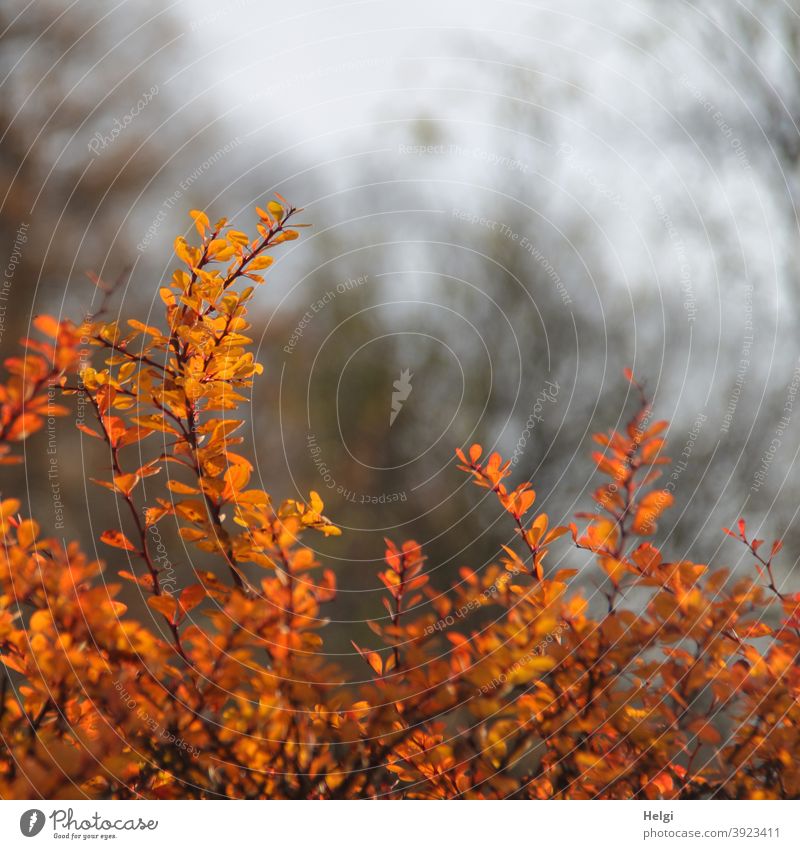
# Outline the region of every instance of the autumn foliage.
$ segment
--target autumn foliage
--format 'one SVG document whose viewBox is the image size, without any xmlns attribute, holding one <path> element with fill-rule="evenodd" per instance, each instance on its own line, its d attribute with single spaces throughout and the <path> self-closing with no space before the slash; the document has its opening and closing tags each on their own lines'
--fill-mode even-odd
<svg viewBox="0 0 800 849">
<path fill-rule="evenodd" d="M 648 541 L 673 499 L 658 483 L 665 457 L 665 422 L 654 420 L 643 387 L 627 374 L 640 402 L 625 430 L 597 435 L 594 461 L 601 479 L 592 508 L 568 526 L 553 525 L 535 506 L 533 483 L 511 484 L 512 464 L 476 445 L 457 451 L 459 467 L 506 515 L 517 541 L 498 552 L 497 562 L 477 572 L 465 566 L 449 592 L 431 586 L 422 547 L 412 541 L 386 541 L 384 611 L 372 623 L 371 645 L 354 644 L 364 679 L 350 684 L 325 651 L 326 609 L 337 595 L 334 574 L 317 560 L 310 534 L 339 535 L 317 494 L 281 501 L 255 486 L 241 434 L 248 391 L 262 370 L 251 350 L 246 309 L 281 243 L 297 238 L 296 211 L 280 198 L 257 210 L 256 238 L 193 212 L 199 245 L 175 241 L 181 267 L 160 291 L 165 317 L 157 326 L 105 320 L 104 310 L 76 324 L 40 316 L 21 356 L 6 360 L 7 380 L 0 388 L 0 463 L 20 461 L 19 445 L 51 415 L 75 415 L 83 438 L 103 441 L 108 462 L 94 482 L 99 497 L 117 498 L 123 522 L 99 535 L 107 553 L 101 563 L 59 537 L 47 537 L 8 492 L 0 505 L 0 659 L 4 665 L 0 711 L 0 793 L 1 797 L 214 798 L 783 798 L 799 796 L 800 696 L 798 596 L 782 593 L 772 565 L 781 544 L 766 549 L 741 523 L 731 534 L 748 548 L 753 570 L 746 575 L 671 557 Z M 199 554 L 192 583 L 179 587 L 155 548 L 155 531 L 172 525 Z M 145 600 L 151 615 L 133 617 L 119 598 L 125 583 Z"/>
</svg>

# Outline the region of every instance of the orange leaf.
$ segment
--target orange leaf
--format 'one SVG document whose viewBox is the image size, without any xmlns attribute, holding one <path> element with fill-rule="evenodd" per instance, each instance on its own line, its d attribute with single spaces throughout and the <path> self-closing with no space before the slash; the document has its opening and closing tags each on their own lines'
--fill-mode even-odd
<svg viewBox="0 0 800 849">
<path fill-rule="evenodd" d="M 141 576 L 137 576 L 126 570 L 120 570 L 118 573 L 120 577 L 138 584 L 151 592 L 153 588 L 153 578 L 149 573 Z"/>
<path fill-rule="evenodd" d="M 25 439 L 32 433 L 40 429 L 43 423 L 40 417 L 32 413 L 24 413 L 18 417 L 8 431 L 6 438 L 10 441 L 21 441 Z"/>
<path fill-rule="evenodd" d="M 631 530 L 640 535 L 648 535 L 654 532 L 656 528 L 656 522 L 663 511 L 672 505 L 674 499 L 671 493 L 666 490 L 657 490 L 647 494 L 640 503 Z"/>
<path fill-rule="evenodd" d="M 41 315 L 35 317 L 33 321 L 34 326 L 42 333 L 54 339 L 58 338 L 60 323 L 53 317 L 49 315 Z"/>
<path fill-rule="evenodd" d="M 114 489 L 119 492 L 125 495 L 129 495 L 140 479 L 137 474 L 121 474 L 114 476 Z"/>
<path fill-rule="evenodd" d="M 172 623 L 176 622 L 176 617 L 178 602 L 173 596 L 168 595 L 150 596 L 147 601 L 148 605 L 153 609 L 161 613 Z"/>
<path fill-rule="evenodd" d="M 184 589 L 181 593 L 179 601 L 181 606 L 187 613 L 196 607 L 207 597 L 207 593 L 204 587 L 200 584 L 194 584 Z"/>
<path fill-rule="evenodd" d="M 103 532 L 100 537 L 100 540 L 109 546 L 135 552 L 136 549 L 132 542 L 120 531 L 115 529 L 111 529 Z"/>
</svg>

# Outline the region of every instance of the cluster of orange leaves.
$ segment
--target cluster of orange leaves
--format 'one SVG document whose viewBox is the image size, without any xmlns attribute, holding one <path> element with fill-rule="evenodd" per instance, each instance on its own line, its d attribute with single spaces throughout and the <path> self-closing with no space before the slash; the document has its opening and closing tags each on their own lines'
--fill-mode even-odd
<svg viewBox="0 0 800 849">
<path fill-rule="evenodd" d="M 240 449 L 243 419 L 235 417 L 261 367 L 251 354 L 246 309 L 278 244 L 296 238 L 295 210 L 279 198 L 258 211 L 256 239 L 195 211 L 198 248 L 179 238 L 174 248 L 183 265 L 160 292 L 166 314 L 161 327 L 88 318 L 78 325 L 41 317 L 35 325 L 47 342 L 25 340 L 25 356 L 6 361 L 9 377 L 0 388 L 0 463 L 14 462 L 14 445 L 42 427 L 44 415 L 65 415 L 77 398 L 79 430 L 105 444 L 110 470 L 95 482 L 118 498 L 125 526 L 104 531 L 110 568 L 20 517 L 18 499 L 0 503 L 0 659 L 4 667 L 0 697 L 0 796 L 147 798 L 607 798 L 796 797 L 800 681 L 798 596 L 782 593 L 772 570 L 779 543 L 765 557 L 742 523 L 735 533 L 756 563 L 752 574 L 742 576 L 684 560 L 672 563 L 648 540 L 673 496 L 654 485 L 664 464 L 664 422 L 651 422 L 651 409 L 637 381 L 640 405 L 624 431 L 597 436 L 596 468 L 604 478 L 583 526 L 550 526 L 546 514 L 531 515 L 536 497 L 529 481 L 510 489 L 511 464 L 476 445 L 457 453 L 462 468 L 507 513 L 516 537 L 481 573 L 463 567 L 457 585 L 444 592 L 430 585 L 420 545 L 387 541 L 384 615 L 371 622 L 374 646 L 356 646 L 365 679 L 347 684 L 324 650 L 325 608 L 336 596 L 335 578 L 302 540 L 308 532 L 338 535 L 317 494 L 277 503 L 249 482 L 253 468 Z M 210 567 L 178 591 L 153 549 L 152 530 L 170 522 Z M 118 599 L 125 581 L 153 613 L 139 622 Z M 562 552 L 582 561 L 582 569 L 548 568 L 548 551 L 560 537 Z M 580 571 L 601 578 L 591 604 Z"/>
</svg>

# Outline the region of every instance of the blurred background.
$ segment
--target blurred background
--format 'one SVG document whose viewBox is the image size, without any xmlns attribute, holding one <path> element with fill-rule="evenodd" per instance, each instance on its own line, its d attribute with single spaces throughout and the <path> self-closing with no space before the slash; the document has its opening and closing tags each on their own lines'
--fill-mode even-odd
<svg viewBox="0 0 800 849">
<path fill-rule="evenodd" d="M 475 0 L 266 4 L 254 0 L 102 3 L 5 0 L 0 9 L 0 183 L 5 309 L 0 346 L 7 357 L 35 314 L 46 311 L 78 318 L 97 303 L 87 270 L 121 282 L 113 311 L 154 323 L 159 313 L 158 286 L 176 264 L 171 240 L 189 229 L 188 209 L 199 208 L 252 230 L 253 206 L 277 191 L 300 207 L 311 229 L 277 256 L 252 316 L 264 375 L 253 388 L 250 439 L 261 483 L 277 500 L 317 489 L 344 536 L 326 541 L 319 552 L 336 570 L 341 592 L 332 619 L 351 623 L 339 636 L 367 640 L 363 619 L 382 615 L 375 572 L 386 536 L 423 543 L 434 586 L 446 590 L 462 565 L 483 568 L 513 536 L 496 505 L 454 468 L 453 449 L 476 441 L 513 459 L 515 481 L 532 480 L 542 509 L 557 523 L 588 507 L 595 481 L 590 434 L 620 425 L 635 404 L 621 371 L 628 365 L 647 385 L 658 418 L 668 418 L 675 505 L 656 534 L 673 558 L 713 559 L 737 567 L 742 553 L 720 531 L 743 514 L 758 537 L 786 537 L 783 580 L 790 582 L 799 540 L 797 459 L 800 442 L 797 201 L 800 148 L 800 3 L 790 0 L 479 2 Z M 3 492 L 25 492 L 45 531 L 92 542 L 117 509 L 86 481 L 108 460 L 61 419 L 56 429 L 66 528 L 56 528 L 47 475 L 46 432 L 27 443 L 25 468 L 3 471 Z M 194 554 L 165 530 L 172 563 L 189 582 Z M 550 564 L 580 565 L 580 558 L 564 544 Z"/>
</svg>

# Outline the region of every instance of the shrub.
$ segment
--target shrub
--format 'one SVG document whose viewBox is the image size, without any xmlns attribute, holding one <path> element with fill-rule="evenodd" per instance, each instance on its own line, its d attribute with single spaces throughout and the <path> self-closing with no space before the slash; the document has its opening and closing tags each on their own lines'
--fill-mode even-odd
<svg viewBox="0 0 800 849">
<path fill-rule="evenodd" d="M 194 211 L 199 248 L 177 239 L 174 250 L 184 265 L 160 291 L 165 311 L 163 326 L 89 318 L 78 325 L 41 316 L 34 324 L 45 341 L 25 340 L 25 356 L 5 361 L 9 376 L 0 390 L 0 463 L 14 463 L 19 442 L 77 402 L 79 430 L 105 443 L 111 473 L 93 482 L 116 497 L 127 519 L 100 535 L 119 581 L 75 544 L 44 536 L 13 497 L 0 503 L 0 658 L 5 666 L 0 704 L 0 796 L 7 797 L 210 798 L 605 798 L 796 797 L 800 678 L 798 596 L 781 592 L 772 569 L 779 542 L 767 554 L 742 521 L 731 534 L 748 548 L 755 568 L 747 577 L 685 560 L 669 561 L 649 539 L 672 500 L 669 486 L 658 488 L 666 422 L 654 421 L 643 387 L 628 373 L 640 401 L 625 431 L 596 436 L 594 461 L 603 480 L 581 525 L 551 527 L 545 513 L 532 514 L 536 497 L 529 481 L 510 487 L 510 463 L 476 445 L 457 453 L 461 469 L 507 513 L 517 541 L 480 573 L 463 568 L 457 585 L 444 595 L 431 587 L 418 543 L 386 541 L 385 616 L 371 623 L 376 647 L 354 646 L 364 663 L 365 682 L 346 684 L 324 652 L 325 609 L 336 597 L 335 575 L 319 563 L 306 534 L 338 535 L 317 493 L 279 503 L 249 482 L 253 469 L 242 450 L 240 407 L 260 367 L 250 350 L 246 310 L 277 246 L 296 237 L 295 210 L 279 198 L 258 211 L 256 239 Z M 172 522 L 210 570 L 194 567 L 194 582 L 179 589 L 163 555 L 159 527 Z M 588 603 L 575 569 L 549 567 L 548 552 L 553 547 L 600 570 L 602 607 Z M 144 598 L 153 616 L 140 623 L 119 600 L 123 580 Z"/>
</svg>

